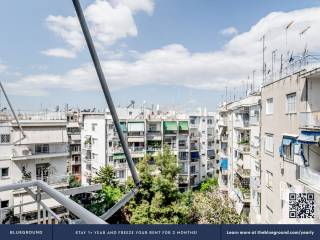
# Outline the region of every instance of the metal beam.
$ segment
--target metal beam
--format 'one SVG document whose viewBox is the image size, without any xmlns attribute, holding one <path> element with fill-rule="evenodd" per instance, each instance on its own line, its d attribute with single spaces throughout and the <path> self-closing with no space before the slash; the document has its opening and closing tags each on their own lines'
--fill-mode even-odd
<svg viewBox="0 0 320 240">
<path fill-rule="evenodd" d="M 48 185 L 42 181 L 37 181 L 37 186 L 38 186 L 50 196 L 69 210 L 74 214 L 81 219 L 87 224 L 106 224 L 106 222 L 78 204 L 67 197 L 55 189 Z"/>
<path fill-rule="evenodd" d="M 42 201 L 41 195 L 39 194 L 38 196 L 40 196 L 40 199 L 36 199 L 38 198 L 37 195 L 36 194 L 32 192 L 32 190 L 28 188 L 24 188 L 29 194 L 36 202 L 37 203 L 38 203 L 44 208 L 42 209 L 46 209 L 53 217 L 59 221 L 61 221 L 61 218 L 55 213 L 43 202 Z"/>
<path fill-rule="evenodd" d="M 111 208 L 105 213 L 99 217 L 103 219 L 103 220 L 107 220 L 108 219 L 123 206 L 138 192 L 138 187 L 136 187 L 133 189 L 128 193 L 120 200 Z"/>
<path fill-rule="evenodd" d="M 59 192 L 63 194 L 68 196 L 82 193 L 89 192 L 94 192 L 102 189 L 102 185 L 100 184 L 94 184 L 96 185 L 83 186 L 75 188 L 59 190 Z M 41 195 L 41 199 L 43 200 L 46 199 L 51 198 L 48 194 L 44 193 Z"/>
<path fill-rule="evenodd" d="M 111 114 L 116 129 L 119 137 L 120 142 L 127 160 L 128 165 L 133 179 L 136 186 L 138 186 L 140 183 L 134 164 L 133 160 L 132 160 L 128 146 L 121 129 L 120 124 L 118 117 L 111 95 L 108 87 L 106 81 L 98 56 L 95 49 L 94 44 L 83 13 L 79 0 L 72 0 L 79 20 L 89 51 L 97 73 L 103 92 Z"/>
<path fill-rule="evenodd" d="M 45 192 L 55 200 L 61 204 L 63 206 L 69 210 L 78 217 L 83 220 L 84 223 L 89 224 L 106 224 L 106 222 L 100 218 L 67 197 L 62 193 L 58 191 L 44 182 L 40 180 L 34 180 L 32 181 L 20 183 L 10 184 L 4 186 L 0 186 L 0 192 L 2 191 L 17 190 L 17 189 L 33 187 L 35 186 Z M 32 192 L 31 190 L 32 194 L 35 194 Z M 41 205 L 41 200 L 40 203 Z"/>
<path fill-rule="evenodd" d="M 23 138 L 26 136 L 19 121 L 13 108 L 10 101 L 8 96 L 7 95 L 5 90 L 0 80 L 0 88 L 1 88 L 3 92 L 7 102 L 14 117 L 16 122 L 17 122 L 19 128 L 23 136 Z"/>
</svg>

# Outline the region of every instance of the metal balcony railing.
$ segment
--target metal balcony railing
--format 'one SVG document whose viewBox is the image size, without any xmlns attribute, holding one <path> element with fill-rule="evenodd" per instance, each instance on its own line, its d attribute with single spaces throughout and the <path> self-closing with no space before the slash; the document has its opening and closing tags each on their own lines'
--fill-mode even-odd
<svg viewBox="0 0 320 240">
<path fill-rule="evenodd" d="M 300 112 L 299 115 L 299 120 L 300 128 L 313 128 L 320 129 L 320 112 Z"/>
<path fill-rule="evenodd" d="M 320 171 L 317 171 L 309 167 L 300 167 L 299 170 L 299 180 L 315 189 L 320 190 L 320 184 L 319 186 L 320 180 Z"/>
</svg>

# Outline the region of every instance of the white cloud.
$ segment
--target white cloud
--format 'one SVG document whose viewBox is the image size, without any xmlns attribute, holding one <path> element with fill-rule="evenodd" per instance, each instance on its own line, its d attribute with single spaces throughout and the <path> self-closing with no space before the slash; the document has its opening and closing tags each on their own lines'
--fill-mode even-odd
<svg viewBox="0 0 320 240">
<path fill-rule="evenodd" d="M 238 30 L 234 27 L 229 27 L 227 28 L 226 28 L 220 31 L 221 34 L 224 35 L 236 35 L 238 34 Z"/>
<path fill-rule="evenodd" d="M 285 44 L 285 27 L 293 18 L 295 22 L 288 31 L 288 49 L 293 50 L 295 54 L 300 54 L 307 43 L 310 51 L 320 51 L 320 43 L 318 36 L 320 29 L 320 8 L 311 8 L 289 12 L 274 12 L 263 18 L 246 32 L 233 37 L 221 50 L 204 53 L 192 52 L 180 44 L 173 44 L 157 49 L 143 53 L 134 52 L 134 57 L 131 61 L 103 59 L 102 63 L 108 82 L 113 90 L 132 86 L 154 84 L 159 84 L 171 86 L 182 86 L 199 89 L 223 90 L 225 86 L 234 87 L 241 86 L 253 69 L 257 69 L 256 76 L 257 81 L 261 79 L 261 52 L 262 44 L 259 40 L 266 33 L 266 51 L 267 69 L 270 68 L 271 50 L 278 49 L 275 69 L 280 66 L 280 54 L 286 57 Z M 32 86 L 31 93 L 38 91 L 39 94 L 46 94 L 50 88 L 64 88 L 78 91 L 99 89 L 97 76 L 91 63 L 74 69 L 60 75 L 35 75 L 22 78 L 14 84 L 25 91 Z M 298 34 L 308 26 L 312 26 L 301 38 Z"/>
<path fill-rule="evenodd" d="M 50 49 L 41 51 L 41 53 L 42 53 L 48 56 L 60 57 L 67 58 L 75 58 L 76 56 L 75 52 L 67 49 L 59 48 L 53 48 L 55 49 Z"/>
<path fill-rule="evenodd" d="M 7 68 L 7 66 L 3 64 L 0 63 L 0 73 L 3 73 Z"/>
<path fill-rule="evenodd" d="M 137 11 L 143 11 L 149 14 L 152 14 L 154 6 L 153 0 L 114 0 L 110 1 L 96 0 L 84 9 L 84 14 L 90 30 L 96 44 L 100 48 L 111 46 L 119 40 L 124 38 L 137 36 L 138 32 L 133 16 Z M 81 50 L 84 46 L 84 40 L 80 25 L 76 16 L 55 16 L 49 15 L 46 20 L 46 23 L 49 29 L 64 40 L 68 44 L 70 49 L 62 49 L 58 48 L 41 51 L 44 54 L 57 57 L 65 57 L 69 58 L 75 56 L 77 52 Z"/>
</svg>

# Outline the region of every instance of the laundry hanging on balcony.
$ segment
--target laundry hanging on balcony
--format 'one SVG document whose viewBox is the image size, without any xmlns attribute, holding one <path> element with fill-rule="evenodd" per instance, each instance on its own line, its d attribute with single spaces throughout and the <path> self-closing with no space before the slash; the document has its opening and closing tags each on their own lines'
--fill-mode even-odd
<svg viewBox="0 0 320 240">
<path fill-rule="evenodd" d="M 226 158 L 221 158 L 220 162 L 220 166 L 221 170 L 227 170 L 228 168 L 228 159 Z"/>
</svg>

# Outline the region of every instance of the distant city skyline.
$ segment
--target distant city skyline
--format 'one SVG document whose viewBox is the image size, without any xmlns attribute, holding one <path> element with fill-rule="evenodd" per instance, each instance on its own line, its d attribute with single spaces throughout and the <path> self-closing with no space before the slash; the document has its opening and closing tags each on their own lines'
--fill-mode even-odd
<svg viewBox="0 0 320 240">
<path fill-rule="evenodd" d="M 320 44 L 315 37 L 320 29 L 320 12 L 319 1 L 313 0 L 254 1 L 250 0 L 240 2 L 235 0 L 221 1 L 141 0 L 137 1 L 123 0 L 81 0 L 82 4 L 116 105 L 125 106 L 134 99 L 139 107 L 145 101 L 147 106 L 159 104 L 161 108 L 188 109 L 204 107 L 211 111 L 215 110 L 218 103 L 224 100 L 227 86 L 229 100 L 244 95 L 245 87 L 252 83 L 252 71 L 255 70 L 255 84 L 258 85 L 261 78 L 261 36 L 266 35 L 266 68 L 271 69 L 271 52 L 276 50 L 275 64 L 277 68 L 281 54 L 285 57 L 289 54 L 300 55 L 306 48 L 311 52 L 319 52 Z M 74 12 L 72 1 L 57 0 L 53 1 L 36 0 L 29 2 L 14 0 L 4 0 L 0 12 L 0 27 L 4 33 L 0 45 L 0 77 L 16 109 L 35 111 L 46 108 L 50 109 L 67 104 L 74 107 L 104 109 L 106 105 Z M 287 42 L 285 28 L 292 21 L 294 22 L 287 32 Z M 1 93 L 0 102 L 4 107 L 4 99 Z M 307 32 L 300 34 L 307 28 Z"/>
</svg>

